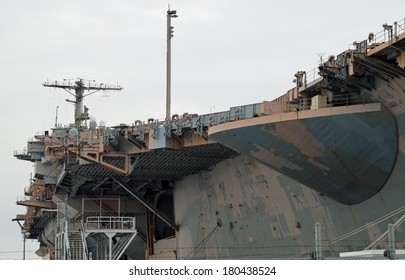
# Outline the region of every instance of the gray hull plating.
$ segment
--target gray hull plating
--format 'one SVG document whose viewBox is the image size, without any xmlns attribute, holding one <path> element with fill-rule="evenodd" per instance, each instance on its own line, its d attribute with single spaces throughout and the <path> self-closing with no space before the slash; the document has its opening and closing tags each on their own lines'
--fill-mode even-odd
<svg viewBox="0 0 405 280">
<path fill-rule="evenodd" d="M 353 108 L 348 112 L 338 107 L 321 109 L 307 117 L 299 113 L 291 113 L 296 118 L 281 121 L 268 118 L 268 121 L 260 119 L 245 126 L 241 125 L 237 126 L 224 125 L 216 127 L 214 132 L 211 132 L 210 137 L 234 150 L 251 157 L 265 165 L 303 184 L 344 204 L 353 204 L 361 202 L 371 197 L 381 189 L 391 173 L 397 155 L 397 130 L 395 118 L 388 110 L 378 104 L 358 105 L 358 110 Z"/>
</svg>

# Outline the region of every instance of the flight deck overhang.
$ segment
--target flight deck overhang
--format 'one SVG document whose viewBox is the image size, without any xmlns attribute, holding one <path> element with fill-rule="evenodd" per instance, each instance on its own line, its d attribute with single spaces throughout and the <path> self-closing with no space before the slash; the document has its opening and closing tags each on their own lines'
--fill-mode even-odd
<svg viewBox="0 0 405 280">
<path fill-rule="evenodd" d="M 209 129 L 209 137 L 242 154 L 248 155 L 265 165 L 331 198 L 344 204 L 355 204 L 366 200 L 375 194 L 383 187 L 395 164 L 398 146 L 397 129 L 396 121 L 392 114 L 379 102 L 370 104 L 354 105 L 284 113 L 243 120 L 214 126 Z"/>
<path fill-rule="evenodd" d="M 181 178 L 207 169 L 212 165 L 225 159 L 234 157 L 240 154 L 218 143 L 209 143 L 211 144 L 197 145 L 176 150 L 172 149 L 163 149 L 151 150 L 147 152 L 133 154 L 129 155 L 132 165 L 131 172 L 125 176 L 127 179 L 146 180 L 177 180 Z M 89 164 L 84 164 L 78 165 L 69 172 L 73 175 L 81 175 L 89 178 L 105 178 L 117 176 L 117 173 L 112 170 L 101 165 Z M 120 164 L 119 159 L 115 159 L 111 158 L 110 165 L 118 166 Z"/>
</svg>

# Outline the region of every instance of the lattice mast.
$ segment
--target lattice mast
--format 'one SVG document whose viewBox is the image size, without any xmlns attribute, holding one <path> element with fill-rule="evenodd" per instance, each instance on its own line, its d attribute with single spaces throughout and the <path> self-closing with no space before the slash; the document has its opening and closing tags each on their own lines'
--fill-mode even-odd
<svg viewBox="0 0 405 280">
<path fill-rule="evenodd" d="M 62 88 L 70 94 L 75 97 L 75 100 L 66 99 L 67 102 L 73 103 L 75 107 L 74 114 L 75 124 L 78 129 L 82 126 L 82 122 L 89 119 L 88 109 L 83 103 L 84 97 L 97 92 L 100 91 L 122 90 L 123 88 L 117 84 L 118 85 L 109 85 L 101 83 L 99 84 L 92 80 L 87 80 L 79 78 L 75 79 L 65 79 L 61 82 L 56 81 L 50 82 L 48 81 L 42 84 L 46 87 Z M 89 91 L 86 95 L 85 91 Z M 74 92 L 71 91 L 74 90 Z"/>
</svg>

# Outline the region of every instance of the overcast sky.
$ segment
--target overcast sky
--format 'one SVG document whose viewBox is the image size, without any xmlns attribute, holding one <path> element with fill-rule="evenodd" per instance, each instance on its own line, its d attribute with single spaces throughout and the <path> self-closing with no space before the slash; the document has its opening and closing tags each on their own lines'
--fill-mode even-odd
<svg viewBox="0 0 405 280">
<path fill-rule="evenodd" d="M 22 150 L 30 138 L 40 131 L 48 130 L 55 124 L 56 106 L 59 106 L 58 122 L 64 124 L 73 123 L 73 106 L 63 100 L 70 97 L 65 91 L 42 87 L 42 82 L 76 78 L 93 79 L 101 83 L 119 83 L 124 89 L 105 97 L 101 93 L 89 96 L 84 102 L 98 122 L 104 120 L 108 126 L 153 118 L 164 119 L 165 113 L 166 13 L 169 1 L 152 0 L 90 0 L 86 1 L 24 0 L 0 0 L 0 76 L 2 101 L 0 115 L 1 128 L 3 132 L 1 147 L 0 244 L 0 259 L 22 258 L 22 239 L 18 224 L 10 221 L 19 213 L 25 213 L 24 207 L 16 206 L 17 196 L 23 197 L 24 187 L 28 185 L 33 164 L 13 158 L 13 150 Z M 353 42 L 366 39 L 369 33 L 382 30 L 382 24 L 402 20 L 405 16 L 405 0 L 367 1 L 339 1 L 203 0 L 172 0 L 170 6 L 180 16 L 172 20 L 174 35 L 172 43 L 172 113 L 196 113 L 201 114 L 228 109 L 233 106 L 255 103 L 276 98 L 294 86 L 292 82 L 296 71 L 314 69 L 319 63 L 319 54 L 336 55 L 349 48 Z M 38 249 L 38 243 L 27 241 L 27 257 L 32 259 L 34 250 Z"/>
</svg>

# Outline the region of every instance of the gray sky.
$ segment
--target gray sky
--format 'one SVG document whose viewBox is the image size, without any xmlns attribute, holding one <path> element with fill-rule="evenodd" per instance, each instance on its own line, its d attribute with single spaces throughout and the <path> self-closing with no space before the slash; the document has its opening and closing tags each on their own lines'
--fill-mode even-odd
<svg viewBox="0 0 405 280">
<path fill-rule="evenodd" d="M 74 78 L 93 79 L 101 83 L 118 83 L 125 88 L 104 98 L 102 94 L 91 95 L 84 101 L 97 121 L 105 120 L 108 126 L 153 118 L 164 119 L 165 113 L 166 13 L 168 1 L 132 0 L 65 1 L 45 0 L 0 0 L 0 73 L 2 104 L 0 114 L 2 133 L 1 157 L 0 234 L 0 259 L 22 258 L 22 239 L 18 225 L 10 220 L 18 213 L 25 213 L 24 207 L 15 205 L 18 196 L 23 197 L 24 187 L 28 185 L 33 164 L 13 158 L 13 150 L 22 150 L 29 139 L 38 132 L 50 129 L 55 121 L 56 106 L 59 106 L 58 122 L 65 124 L 73 122 L 73 106 L 63 100 L 70 97 L 66 92 L 43 87 L 42 82 Z M 179 17 L 172 20 L 174 35 L 172 43 L 172 113 L 204 113 L 225 110 L 233 106 L 255 103 L 276 98 L 294 86 L 292 82 L 296 71 L 314 69 L 319 63 L 318 54 L 336 55 L 349 48 L 353 42 L 366 39 L 369 32 L 380 32 L 384 23 L 391 24 L 405 17 L 405 0 L 386 0 L 373 5 L 373 1 L 288 1 L 256 0 L 252 1 L 232 0 L 172 0 L 170 4 Z M 27 241 L 27 257 L 32 258 L 38 246 L 37 242 Z"/>
</svg>

